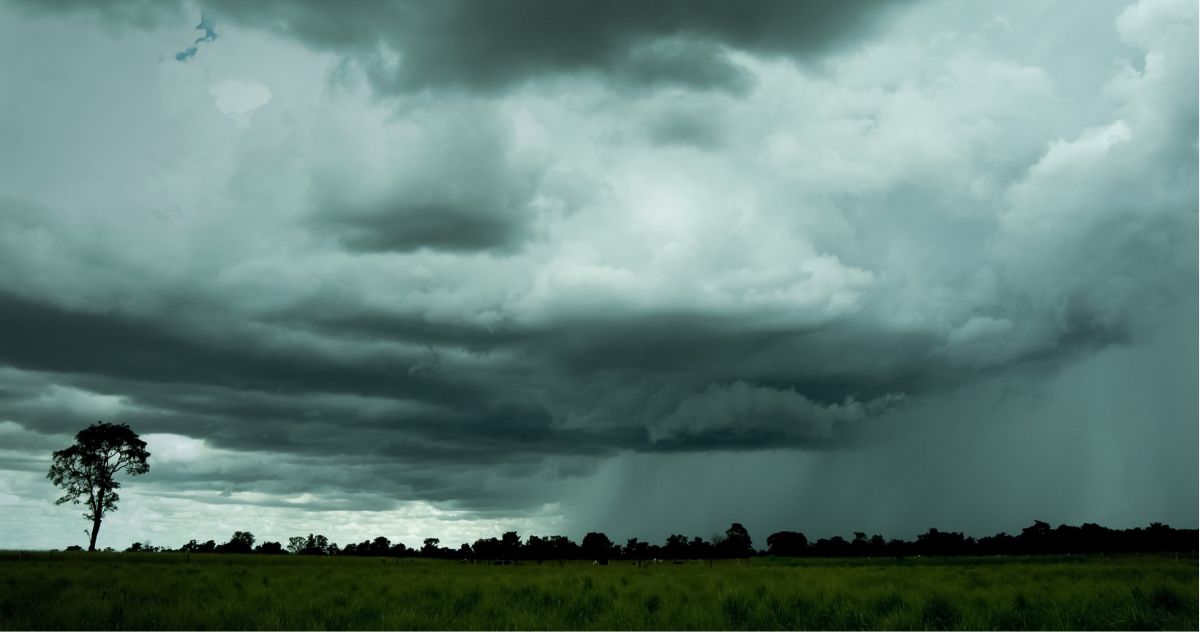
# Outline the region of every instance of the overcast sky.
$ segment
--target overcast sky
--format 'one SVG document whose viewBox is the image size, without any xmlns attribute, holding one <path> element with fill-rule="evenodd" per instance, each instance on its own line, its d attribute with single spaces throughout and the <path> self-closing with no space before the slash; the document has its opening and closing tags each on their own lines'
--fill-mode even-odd
<svg viewBox="0 0 1200 632">
<path fill-rule="evenodd" d="M 579 537 L 591 530 L 660 542 L 671 532 L 708 537 L 739 520 L 761 546 L 770 532 L 793 528 L 816 538 L 861 531 L 908 538 L 933 526 L 979 536 L 1045 522 L 1197 527 L 1197 14 L 1193 0 L 747 2 L 508 0 L 504 2 L 0 2 L 0 549 L 86 544 L 81 508 L 61 505 L 45 475 L 51 454 L 92 421 L 127 422 L 149 442 L 151 473 L 127 482 L 119 510 L 105 521 L 98 544 L 123 548 L 135 540 L 173 547 L 249 529 L 262 540 L 319 532 L 342 544 L 381 535 L 413 545 L 430 536 L 452 545 L 508 530 Z"/>
</svg>

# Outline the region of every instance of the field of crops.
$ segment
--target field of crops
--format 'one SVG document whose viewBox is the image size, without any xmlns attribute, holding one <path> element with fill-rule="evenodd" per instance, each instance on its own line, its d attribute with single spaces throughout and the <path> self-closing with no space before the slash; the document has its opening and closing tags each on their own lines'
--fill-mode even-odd
<svg viewBox="0 0 1200 632">
<path fill-rule="evenodd" d="M 1164 556 L 875 560 L 781 560 L 758 558 L 751 565 L 735 562 L 636 565 L 625 561 L 602 567 L 583 562 L 522 563 L 514 566 L 474 565 L 435 560 L 158 554 L 0 553 L 0 629 L 810 629 L 1197 629 L 1197 558 Z"/>
</svg>

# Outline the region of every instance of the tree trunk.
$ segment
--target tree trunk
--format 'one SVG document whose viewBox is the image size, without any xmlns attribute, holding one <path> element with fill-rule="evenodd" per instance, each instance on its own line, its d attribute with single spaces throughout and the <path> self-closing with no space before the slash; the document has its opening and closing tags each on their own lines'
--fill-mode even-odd
<svg viewBox="0 0 1200 632">
<path fill-rule="evenodd" d="M 102 518 L 102 509 L 104 506 L 104 497 L 105 491 L 102 485 L 98 491 L 98 496 L 93 498 L 93 505 L 92 509 L 93 521 L 93 525 L 90 537 L 89 552 L 94 552 L 97 538 Z"/>
<path fill-rule="evenodd" d="M 95 551 L 95 547 L 99 528 L 100 528 L 101 520 L 98 515 L 93 521 L 93 525 L 90 538 L 89 552 Z"/>
</svg>

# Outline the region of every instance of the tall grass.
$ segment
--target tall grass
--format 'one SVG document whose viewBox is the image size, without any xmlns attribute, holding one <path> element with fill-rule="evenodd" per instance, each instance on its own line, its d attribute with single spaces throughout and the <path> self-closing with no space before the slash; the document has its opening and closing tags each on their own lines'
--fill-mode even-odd
<svg viewBox="0 0 1200 632">
<path fill-rule="evenodd" d="M 525 563 L 515 566 L 468 565 L 432 560 L 152 554 L 0 554 L 0 629 L 834 629 L 1197 629 L 1197 559 L 1157 556 L 889 561 L 757 560 L 750 566 L 729 562 L 638 567 L 628 562 L 596 567 L 588 563 Z"/>
</svg>

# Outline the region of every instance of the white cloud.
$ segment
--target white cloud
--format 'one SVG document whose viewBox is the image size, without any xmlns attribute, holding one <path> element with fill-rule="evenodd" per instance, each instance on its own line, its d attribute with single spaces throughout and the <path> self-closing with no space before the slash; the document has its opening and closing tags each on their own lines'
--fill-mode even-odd
<svg viewBox="0 0 1200 632">
<path fill-rule="evenodd" d="M 153 456 L 156 465 L 164 465 L 176 463 L 189 463 L 211 458 L 215 452 L 207 446 L 204 440 L 171 433 L 150 433 L 142 435 L 142 439 L 147 442 L 147 448 Z"/>
<path fill-rule="evenodd" d="M 217 82 L 210 87 L 210 91 L 214 98 L 217 109 L 227 115 L 240 115 L 250 113 L 267 104 L 272 99 L 272 93 L 267 87 L 254 81 L 235 79 L 230 79 Z"/>
</svg>

